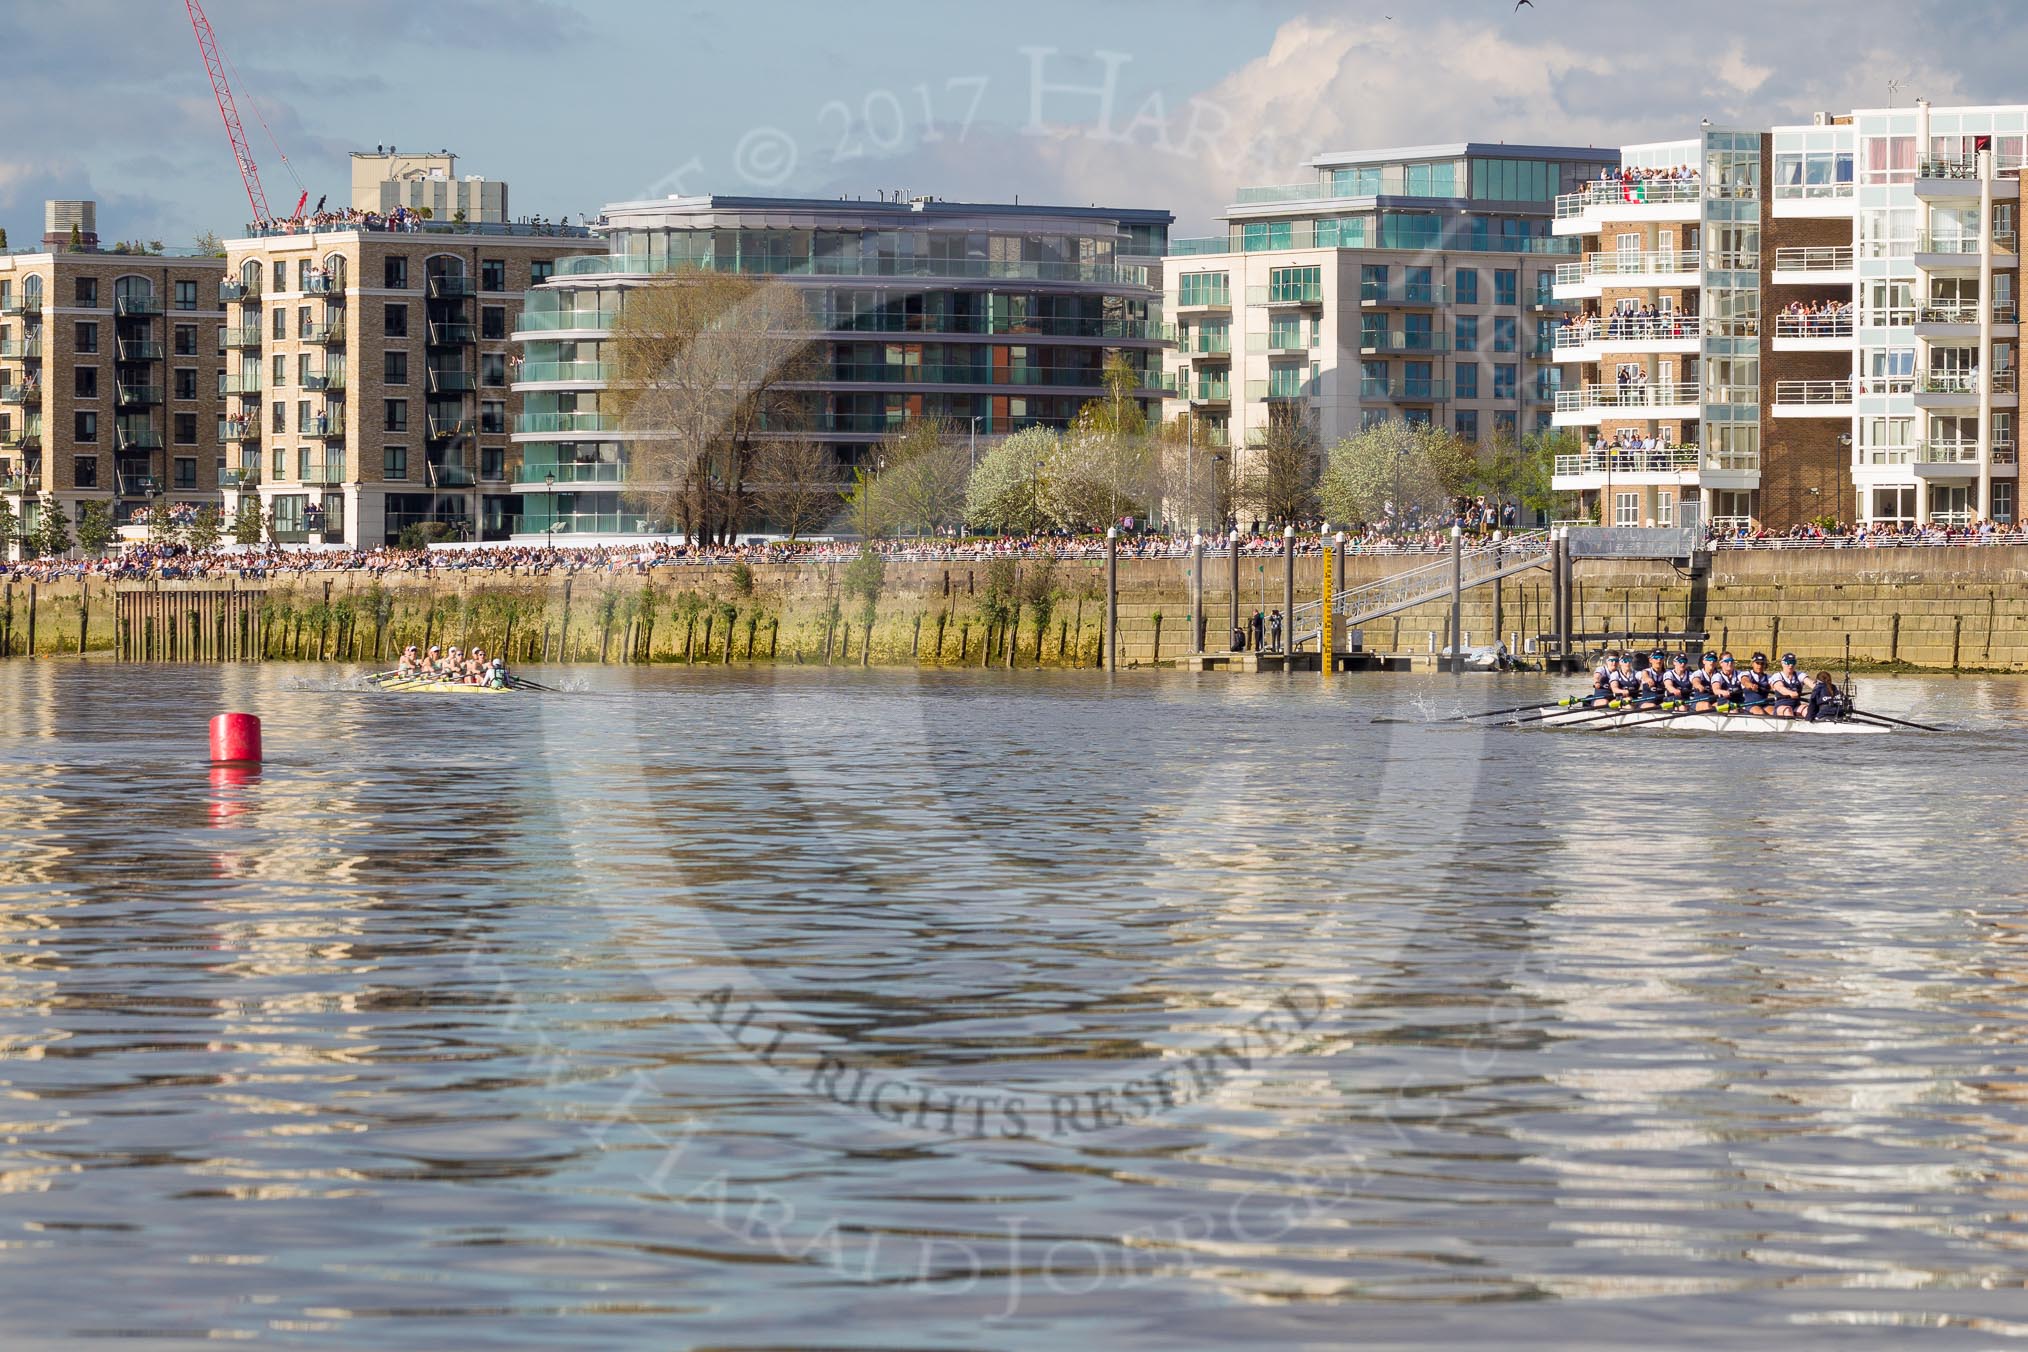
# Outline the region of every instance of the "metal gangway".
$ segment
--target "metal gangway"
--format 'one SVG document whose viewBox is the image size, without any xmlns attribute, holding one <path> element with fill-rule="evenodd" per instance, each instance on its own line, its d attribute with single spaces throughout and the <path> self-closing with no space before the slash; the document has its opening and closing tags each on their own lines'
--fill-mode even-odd
<svg viewBox="0 0 2028 1352">
<path fill-rule="evenodd" d="M 1333 598 L 1334 627 L 1341 633 L 1378 619 L 1451 595 L 1453 584 L 1453 558 L 1446 553 L 1434 562 L 1372 582 L 1337 592 Z M 1517 534 L 1461 551 L 1463 591 L 1546 565 L 1550 554 L 1550 533 L 1544 530 Z M 1298 649 L 1321 638 L 1321 600 L 1296 606 L 1290 627 L 1292 648 Z"/>
</svg>

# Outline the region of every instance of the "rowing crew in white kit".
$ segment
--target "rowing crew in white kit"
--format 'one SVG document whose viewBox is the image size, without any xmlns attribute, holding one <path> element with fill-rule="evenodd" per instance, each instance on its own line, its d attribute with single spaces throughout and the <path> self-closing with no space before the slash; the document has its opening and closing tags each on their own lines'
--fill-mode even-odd
<svg viewBox="0 0 2028 1352">
<path fill-rule="evenodd" d="M 1731 653 L 1703 653 L 1696 668 L 1683 653 L 1671 658 L 1657 649 L 1648 654 L 1646 665 L 1638 668 L 1628 655 L 1608 652 L 1595 672 L 1591 691 L 1576 702 L 1581 706 L 1733 713 L 1814 721 L 1845 717 L 1850 705 L 1826 670 L 1811 677 L 1799 670 L 1794 654 L 1782 654 L 1779 671 L 1769 672 L 1766 655 L 1754 653 L 1746 670 L 1739 670 Z"/>
</svg>

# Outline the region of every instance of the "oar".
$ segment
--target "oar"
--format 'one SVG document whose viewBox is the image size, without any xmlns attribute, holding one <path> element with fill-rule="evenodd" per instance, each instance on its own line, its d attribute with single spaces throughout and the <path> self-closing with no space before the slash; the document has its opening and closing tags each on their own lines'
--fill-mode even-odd
<svg viewBox="0 0 2028 1352">
<path fill-rule="evenodd" d="M 1943 728 L 1895 718 L 1866 711 L 1850 710 L 1847 715 L 1848 718 L 1909 728 L 1915 730 L 1939 732 L 1948 730 Z"/>
<path fill-rule="evenodd" d="M 554 688 L 518 677 L 509 677 L 509 683 L 512 688 L 532 690 L 551 693 L 558 693 Z"/>
<path fill-rule="evenodd" d="M 1593 711 L 1599 716 L 1632 711 L 1630 703 L 1614 699 L 1602 705 L 1583 705 L 1565 709 L 1553 709 L 1531 717 L 1514 719 L 1513 724 L 1520 725 L 1554 718 L 1570 713 Z M 1570 726 L 1585 723 L 1593 720 L 1588 717 L 1574 720 Z"/>
<path fill-rule="evenodd" d="M 1582 702 L 1582 697 L 1566 697 L 1559 700 L 1542 702 L 1534 704 L 1461 715 L 1467 720 L 1502 716 L 1517 713 L 1573 707 Z"/>
</svg>

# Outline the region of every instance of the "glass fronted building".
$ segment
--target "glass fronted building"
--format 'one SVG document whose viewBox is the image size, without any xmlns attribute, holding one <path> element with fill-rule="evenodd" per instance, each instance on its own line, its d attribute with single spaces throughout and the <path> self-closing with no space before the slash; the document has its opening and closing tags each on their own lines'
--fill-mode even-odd
<svg viewBox="0 0 2028 1352">
<path fill-rule="evenodd" d="M 1165 304 L 1173 329 L 1171 417 L 1187 415 L 1195 444 L 1240 455 L 1276 419 L 1305 418 L 1323 446 L 1375 422 L 1394 419 L 1443 425 L 1472 442 L 1524 434 L 1549 423 L 1558 387 L 1552 335 L 1565 304 L 1553 295 L 1555 266 L 1578 248 L 1553 230 L 1554 201 L 1619 161 L 1616 149 L 1464 143 L 1319 155 L 1304 182 L 1241 188 L 1226 212 L 1222 234 L 1173 242 L 1165 265 Z"/>
<path fill-rule="evenodd" d="M 1066 427 L 1083 405 L 1104 393 L 1103 366 L 1116 353 L 1139 375 L 1135 396 L 1153 416 L 1160 400 L 1162 331 L 1156 273 L 1172 217 L 1167 211 L 959 203 L 926 198 L 870 202 L 711 196 L 614 204 L 602 214 L 609 253 L 562 260 L 549 280 L 529 293 L 515 336 L 521 361 L 513 386 L 523 401 L 516 429 L 520 534 L 636 534 L 669 526 L 646 519 L 629 472 L 629 443 L 660 430 L 628 425 L 633 392 L 612 385 L 613 330 L 631 291 L 699 273 L 726 272 L 785 282 L 800 292 L 811 361 L 786 385 L 798 410 L 761 436 L 804 437 L 831 448 L 842 485 L 859 456 L 915 419 L 935 416 L 980 439 L 1032 426 Z"/>
</svg>

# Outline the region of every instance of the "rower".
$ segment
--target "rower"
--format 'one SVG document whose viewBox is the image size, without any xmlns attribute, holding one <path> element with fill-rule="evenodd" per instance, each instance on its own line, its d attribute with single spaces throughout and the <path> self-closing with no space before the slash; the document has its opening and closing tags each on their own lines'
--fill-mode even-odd
<svg viewBox="0 0 2028 1352">
<path fill-rule="evenodd" d="M 1740 702 L 1745 712 L 1761 715 L 1771 714 L 1770 674 L 1766 670 L 1767 659 L 1765 654 L 1756 652 L 1750 659 L 1750 669 L 1739 674 Z"/>
<path fill-rule="evenodd" d="M 403 649 L 396 673 L 401 676 L 412 677 L 420 674 L 421 666 L 417 645 L 410 644 Z"/>
<path fill-rule="evenodd" d="M 420 665 L 419 674 L 425 676 L 434 677 L 440 674 L 442 659 L 442 651 L 439 645 L 432 645 L 428 648 L 426 660 Z"/>
<path fill-rule="evenodd" d="M 1690 676 L 1692 709 L 1701 712 L 1710 710 L 1719 699 L 1713 690 L 1712 679 L 1718 670 L 1718 655 L 1708 650 L 1701 654 L 1699 666 Z"/>
<path fill-rule="evenodd" d="M 1806 693 L 1805 679 L 1797 668 L 1797 660 L 1793 653 L 1784 653 L 1780 659 L 1781 670 L 1769 680 L 1769 691 L 1772 701 L 1772 710 L 1775 716 L 1793 719 L 1801 714 Z"/>
<path fill-rule="evenodd" d="M 1848 697 L 1833 683 L 1829 670 L 1817 672 L 1809 690 L 1804 717 L 1809 721 L 1840 721 L 1851 713 Z"/>
<path fill-rule="evenodd" d="M 1609 702 L 1614 694 L 1612 678 L 1617 662 L 1617 653 L 1608 650 L 1595 670 L 1591 691 L 1575 702 L 1581 705 L 1596 706 Z"/>
<path fill-rule="evenodd" d="M 489 666 L 484 650 L 475 646 L 471 651 L 462 676 L 466 684 L 481 684 L 485 680 Z"/>
<path fill-rule="evenodd" d="M 1693 676 L 1689 669 L 1687 656 L 1680 653 L 1675 655 L 1668 670 L 1663 677 L 1663 689 L 1667 699 L 1686 704 L 1694 695 Z"/>
<path fill-rule="evenodd" d="M 492 661 L 487 671 L 485 683 L 488 687 L 496 689 L 503 689 L 508 687 L 509 681 L 504 659 L 496 657 Z"/>
<path fill-rule="evenodd" d="M 1660 650 L 1654 650 L 1649 654 L 1648 665 L 1638 673 L 1635 701 L 1636 707 L 1652 707 L 1660 704 L 1664 697 L 1665 654 Z"/>
<path fill-rule="evenodd" d="M 464 668 L 463 652 L 460 647 L 453 645 L 448 650 L 438 673 L 440 679 L 453 682 L 462 680 Z"/>
<path fill-rule="evenodd" d="M 1622 655 L 1616 659 L 1614 669 L 1609 679 L 1615 705 L 1630 703 L 1639 692 L 1639 682 L 1634 672 L 1630 659 Z"/>
<path fill-rule="evenodd" d="M 1737 670 L 1733 656 L 1728 652 L 1721 655 L 1716 669 L 1709 678 L 1712 697 L 1720 705 L 1729 705 L 1737 702 L 1742 690 L 1741 675 Z"/>
</svg>

